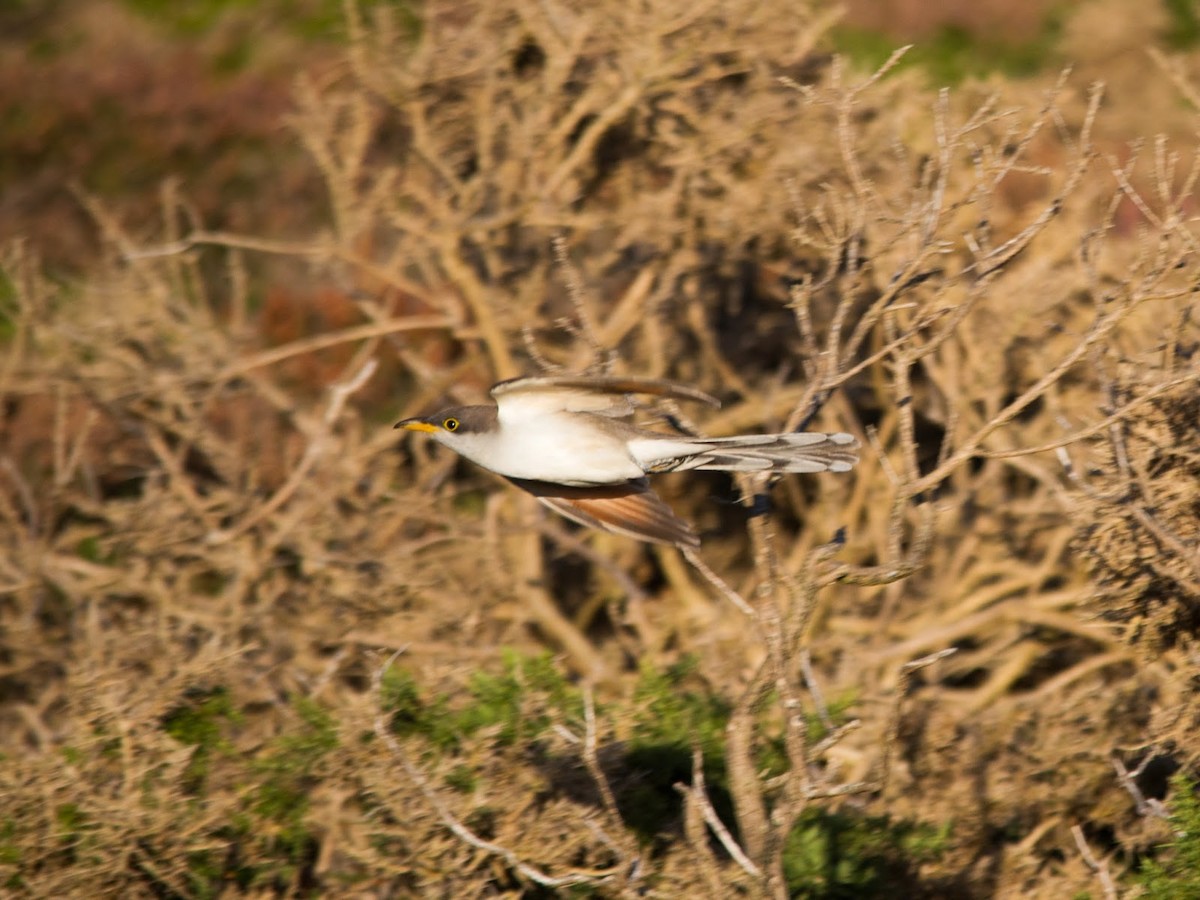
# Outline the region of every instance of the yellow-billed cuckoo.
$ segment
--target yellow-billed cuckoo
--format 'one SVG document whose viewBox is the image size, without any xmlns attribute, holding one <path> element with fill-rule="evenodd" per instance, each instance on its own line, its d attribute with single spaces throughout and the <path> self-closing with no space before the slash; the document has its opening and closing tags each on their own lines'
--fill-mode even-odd
<svg viewBox="0 0 1200 900">
<path fill-rule="evenodd" d="M 623 420 L 634 413 L 633 393 L 720 405 L 716 399 L 697 389 L 663 380 L 596 376 L 540 376 L 501 381 L 490 390 L 496 405 L 455 406 L 428 416 L 405 419 L 394 427 L 429 433 L 434 439 L 475 463 L 508 479 L 560 514 L 583 525 L 661 544 L 695 548 L 700 542 L 689 524 L 678 518 L 649 485 L 646 475 L 691 469 L 739 472 L 807 473 L 848 471 L 858 462 L 858 442 L 851 434 L 803 432 L 711 438 L 653 432 Z"/>
</svg>

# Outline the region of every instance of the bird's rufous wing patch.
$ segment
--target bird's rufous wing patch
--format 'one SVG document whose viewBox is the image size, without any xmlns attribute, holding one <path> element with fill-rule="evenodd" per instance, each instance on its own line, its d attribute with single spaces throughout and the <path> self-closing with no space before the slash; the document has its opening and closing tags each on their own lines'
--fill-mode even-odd
<svg viewBox="0 0 1200 900">
<path fill-rule="evenodd" d="M 604 485 L 581 487 L 518 479 L 508 480 L 537 497 L 542 503 L 561 515 L 582 525 L 654 543 L 690 548 L 698 547 L 700 542 L 690 525 L 678 517 L 643 479 L 618 485 Z"/>
</svg>

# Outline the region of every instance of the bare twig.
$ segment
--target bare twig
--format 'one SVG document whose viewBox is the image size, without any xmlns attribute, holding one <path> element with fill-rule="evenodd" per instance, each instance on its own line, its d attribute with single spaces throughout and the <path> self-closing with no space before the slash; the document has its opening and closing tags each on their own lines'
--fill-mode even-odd
<svg viewBox="0 0 1200 900">
<path fill-rule="evenodd" d="M 703 561 L 695 551 L 689 548 L 685 548 L 681 551 L 685 558 L 716 590 L 740 611 L 751 618 L 756 616 L 754 609 L 734 590 L 709 567 Z"/>
<path fill-rule="evenodd" d="M 703 757 L 698 747 L 693 747 L 693 776 L 691 786 L 676 785 L 676 790 L 686 797 L 690 797 L 697 803 L 705 821 L 726 850 L 738 865 L 749 874 L 755 877 L 761 877 L 762 871 L 745 853 L 720 819 L 708 798 L 703 769 Z"/>
<path fill-rule="evenodd" d="M 611 820 L 617 824 L 623 824 L 618 807 L 607 778 L 600 764 L 597 749 L 597 744 L 594 697 L 590 686 L 584 685 L 583 692 L 585 719 L 585 738 L 583 746 L 583 757 L 589 772 L 600 793 L 603 804 Z"/>
<path fill-rule="evenodd" d="M 1107 900 L 1117 900 L 1119 893 L 1105 862 L 1096 859 L 1089 846 L 1081 827 L 1077 824 L 1071 827 L 1071 833 L 1083 859 L 1096 876 Z"/>
<path fill-rule="evenodd" d="M 1143 767 L 1153 758 L 1153 754 L 1147 754 L 1141 765 L 1134 772 L 1130 773 L 1119 758 L 1115 755 L 1109 758 L 1116 773 L 1119 783 L 1133 798 L 1137 812 L 1144 816 L 1150 815 L 1165 820 L 1169 819 L 1169 815 L 1163 803 L 1155 798 L 1147 798 L 1137 784 L 1135 779 L 1140 775 Z"/>
<path fill-rule="evenodd" d="M 378 362 L 372 358 L 365 361 L 358 371 L 348 379 L 331 386 L 329 400 L 316 432 L 312 434 L 302 457 L 290 474 L 287 480 L 268 500 L 261 504 L 234 526 L 209 534 L 207 540 L 210 545 L 224 543 L 245 532 L 277 511 L 293 496 L 317 462 L 330 448 L 332 429 L 349 397 L 366 383 L 377 368 Z"/>
<path fill-rule="evenodd" d="M 944 649 L 904 664 L 900 669 L 899 680 L 895 690 L 895 699 L 892 709 L 891 719 L 884 742 L 883 755 L 877 789 L 881 793 L 885 791 L 890 780 L 892 758 L 899 735 L 903 707 L 913 675 L 918 671 L 935 663 L 957 652 L 957 647 Z"/>
</svg>

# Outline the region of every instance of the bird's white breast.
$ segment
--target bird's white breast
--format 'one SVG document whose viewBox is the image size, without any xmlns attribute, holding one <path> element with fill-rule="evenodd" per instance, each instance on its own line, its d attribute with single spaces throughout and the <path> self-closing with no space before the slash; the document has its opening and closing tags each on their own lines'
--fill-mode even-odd
<svg viewBox="0 0 1200 900">
<path fill-rule="evenodd" d="M 588 416 L 575 413 L 543 414 L 511 422 L 499 419 L 499 430 L 485 435 L 476 433 L 447 435 L 443 442 L 472 461 L 504 476 L 574 485 L 617 483 L 641 477 L 645 473 L 631 455 L 623 438 L 593 423 Z"/>
</svg>

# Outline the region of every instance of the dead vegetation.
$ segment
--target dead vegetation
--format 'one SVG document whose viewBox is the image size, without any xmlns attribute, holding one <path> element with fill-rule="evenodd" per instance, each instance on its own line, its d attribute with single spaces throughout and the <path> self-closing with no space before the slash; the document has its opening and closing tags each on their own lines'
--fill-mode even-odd
<svg viewBox="0 0 1200 900">
<path fill-rule="evenodd" d="M 831 16 L 818 6 L 663 3 L 643 8 L 514 2 L 429 7 L 419 38 L 382 6 L 368 18 L 348 4 L 352 43 L 341 71 L 298 81 L 293 127 L 328 190 L 329 232 L 302 241 L 210 231 L 173 187 L 164 188 L 159 233 L 127 234 L 120 213 L 85 198 L 108 259 L 83 283 L 53 284 L 20 242 L 6 250 L 0 451 L 0 733 L 6 734 L 0 864 L 9 890 L 30 895 L 214 896 L 223 892 L 475 896 L 584 884 L 604 896 L 736 896 L 1063 896 L 1128 891 L 1141 858 L 1170 837 L 1160 814 L 1169 772 L 1195 772 L 1197 265 L 1192 150 L 1153 140 L 1120 154 L 1095 138 L 1105 90 L 1073 80 L 929 93 L 915 73 L 857 73 L 820 50 Z M 871 448 L 853 478 L 788 479 L 776 485 L 689 475 L 665 482 L 668 499 L 700 527 L 705 546 L 689 557 L 575 530 L 445 453 L 399 443 L 389 424 L 446 398 L 469 403 L 496 379 L 537 370 L 611 370 L 686 381 L 723 398 L 722 411 L 692 424 L 710 434 L 804 426 L 859 432 Z M 341 312 L 322 332 L 264 347 L 261 310 L 247 260 L 282 256 Z"/>
</svg>

